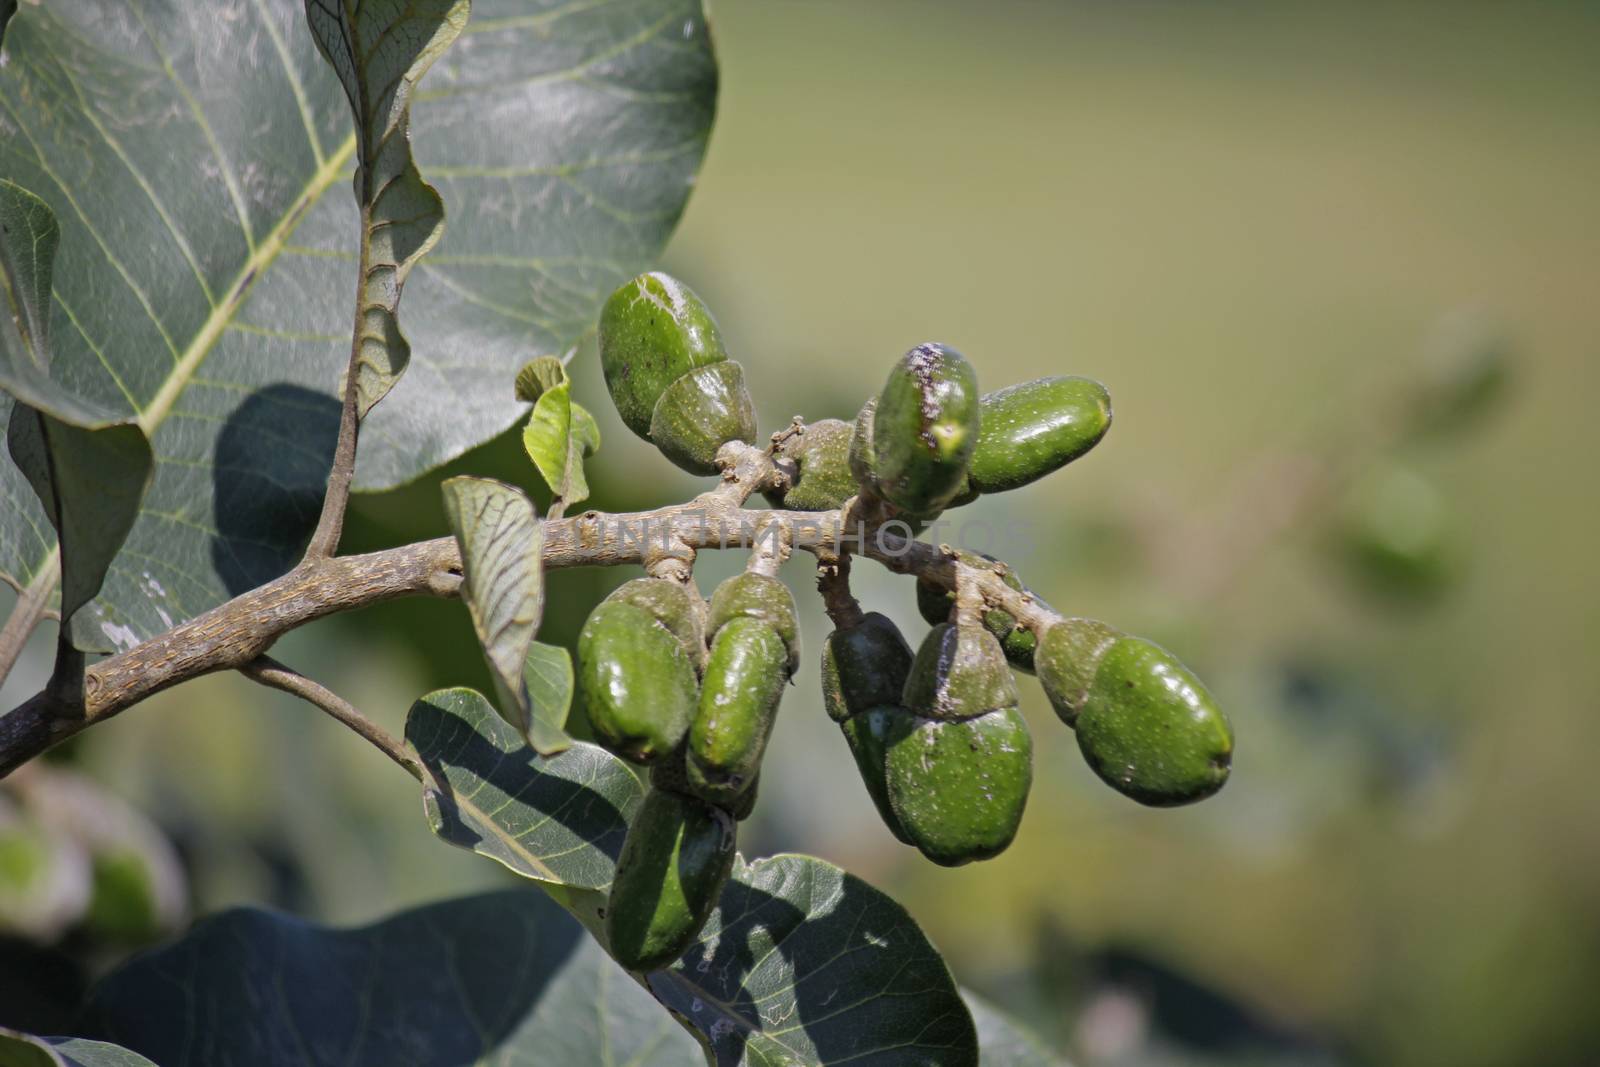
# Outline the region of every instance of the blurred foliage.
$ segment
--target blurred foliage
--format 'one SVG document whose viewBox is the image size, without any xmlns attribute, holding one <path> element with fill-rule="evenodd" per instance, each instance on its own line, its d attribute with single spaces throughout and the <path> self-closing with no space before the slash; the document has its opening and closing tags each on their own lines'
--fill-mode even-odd
<svg viewBox="0 0 1600 1067">
<path fill-rule="evenodd" d="M 1144 811 L 1097 783 L 1034 685 L 1022 686 L 1036 745 L 1036 789 L 1016 845 L 998 860 L 951 871 L 928 866 L 884 832 L 821 705 L 814 665 L 825 623 L 802 597 L 807 666 L 784 704 L 746 851 L 812 850 L 905 902 L 961 976 L 1084 1064 L 1592 1064 L 1600 1054 L 1600 802 L 1588 782 L 1599 737 L 1600 505 L 1583 464 L 1600 450 L 1594 280 L 1600 272 L 1599 4 L 1089 3 L 817 0 L 716 6 L 725 91 L 707 170 L 664 265 L 705 295 L 750 377 L 764 431 L 794 415 L 849 417 L 902 350 L 932 337 L 968 352 L 986 389 L 1040 374 L 1090 374 L 1109 385 L 1118 421 L 1095 453 L 1027 493 L 983 499 L 966 514 L 1028 535 L 1006 558 L 1058 609 L 1104 618 L 1178 651 L 1231 711 L 1239 740 L 1232 783 L 1214 800 L 1184 811 Z M 81 771 L 157 819 L 184 857 L 195 909 L 264 902 L 343 924 L 505 879 L 494 865 L 444 850 L 425 831 L 413 783 L 310 709 L 232 677 L 182 687 L 84 736 L 68 755 Z M 273 653 L 328 684 L 393 730 L 416 695 L 437 686 L 491 684 L 462 604 L 407 600 L 293 634 Z M 1395 463 L 1448 522 L 1453 563 L 1421 601 L 1346 569 L 1351 496 Z M 620 428 L 589 345 L 572 362 L 573 395 L 595 411 L 605 445 L 588 466 L 595 509 L 654 507 L 697 485 Z M 437 483 L 464 471 L 511 481 L 548 502 L 515 431 L 412 488 L 358 501 L 347 551 L 447 533 Z M 19 988 L 73 991 L 81 976 L 35 947 L 0 954 L 0 1024 L 26 1025 Z M 570 644 L 589 607 L 628 573 L 553 573 L 542 640 Z M 862 565 L 857 592 L 915 639 L 922 631 L 910 582 Z M 14 704 L 48 672 L 48 635 L 41 635 L 0 698 Z M 697 577 L 707 591 L 740 563 L 731 552 L 704 558 Z M 811 582 L 803 560 L 783 574 L 799 590 Z"/>
</svg>

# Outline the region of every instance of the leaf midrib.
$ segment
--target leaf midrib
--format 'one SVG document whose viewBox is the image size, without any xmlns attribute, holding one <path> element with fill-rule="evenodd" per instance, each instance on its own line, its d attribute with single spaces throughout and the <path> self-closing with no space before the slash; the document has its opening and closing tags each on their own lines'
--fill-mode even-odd
<svg viewBox="0 0 1600 1067">
<path fill-rule="evenodd" d="M 152 437 L 242 305 L 256 282 L 277 257 L 300 222 L 321 196 L 343 173 L 354 152 L 356 140 L 353 132 L 313 173 L 301 193 L 246 259 L 227 290 L 183 352 L 159 390 L 138 415 L 137 422 L 148 438 Z"/>
</svg>

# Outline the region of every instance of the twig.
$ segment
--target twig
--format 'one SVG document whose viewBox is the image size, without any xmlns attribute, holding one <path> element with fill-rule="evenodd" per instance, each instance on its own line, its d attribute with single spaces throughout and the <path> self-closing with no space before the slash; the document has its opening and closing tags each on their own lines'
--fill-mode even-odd
<svg viewBox="0 0 1600 1067">
<path fill-rule="evenodd" d="M 52 554 L 28 586 L 21 590 L 13 611 L 0 630 L 0 682 L 6 678 L 15 664 L 33 631 L 46 614 L 51 593 L 55 587 L 60 574 L 60 556 L 58 552 Z"/>
<path fill-rule="evenodd" d="M 260 656 L 238 669 L 240 673 L 255 682 L 296 696 L 319 708 L 375 746 L 419 781 L 423 778 L 421 765 L 407 750 L 402 742 L 362 714 L 351 704 L 315 681 L 266 656 Z"/>
<path fill-rule="evenodd" d="M 332 557 L 340 541 L 355 467 L 360 423 L 358 362 L 362 340 L 361 323 L 362 305 L 357 299 L 357 325 L 346 375 L 339 432 L 326 486 L 322 509 L 304 557 L 307 562 Z"/>
<path fill-rule="evenodd" d="M 363 555 L 307 560 L 288 574 L 88 668 L 79 700 L 46 690 L 0 718 L 0 777 L 59 742 L 167 688 L 203 674 L 240 669 L 260 657 L 284 634 L 322 617 L 400 596 L 456 596 L 462 579 L 456 539 L 447 537 Z M 770 455 L 743 444 L 729 450 L 728 474 L 722 484 L 684 504 L 641 513 L 610 515 L 595 512 L 544 522 L 544 568 L 638 564 L 660 557 L 659 544 L 678 545 L 689 551 L 752 546 L 758 529 L 775 523 L 786 543 L 824 559 L 838 558 L 846 550 L 871 557 L 897 573 L 914 574 L 953 591 L 962 572 L 986 604 L 1004 609 L 1038 635 L 1059 617 L 1030 596 L 1007 587 L 996 572 L 959 567 L 954 557 L 875 523 L 858 522 L 854 510 L 820 512 L 744 510 L 743 501 L 775 476 Z"/>
</svg>

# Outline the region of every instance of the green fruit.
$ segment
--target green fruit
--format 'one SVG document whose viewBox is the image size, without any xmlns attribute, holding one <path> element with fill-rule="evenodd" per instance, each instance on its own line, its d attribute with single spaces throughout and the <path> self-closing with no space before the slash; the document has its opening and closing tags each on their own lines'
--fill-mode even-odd
<svg viewBox="0 0 1600 1067">
<path fill-rule="evenodd" d="M 717 325 L 702 300 L 684 284 L 660 272 L 640 275 L 617 289 L 603 307 L 599 329 L 600 354 L 607 386 L 621 418 L 636 434 L 656 444 L 674 463 L 696 474 L 716 473 L 713 459 L 718 448 L 728 440 L 755 441 L 755 414 L 738 364 L 728 359 Z"/>
<path fill-rule="evenodd" d="M 1016 707 L 1004 707 L 973 718 L 954 720 L 918 717 L 892 731 L 885 772 L 888 798 L 906 838 L 936 864 L 955 866 L 996 856 L 1012 842 L 1020 822 L 1031 783 L 1031 737 Z"/>
<path fill-rule="evenodd" d="M 969 487 L 975 493 L 994 493 L 1015 489 L 1039 479 L 1087 453 L 1105 434 L 1113 421 L 1109 395 L 1101 383 L 1082 377 L 1048 377 L 1022 383 L 982 396 L 980 405 L 981 417 L 978 439 L 968 467 Z"/>
<path fill-rule="evenodd" d="M 759 620 L 772 628 L 783 641 L 788 651 L 787 669 L 791 676 L 798 667 L 800 651 L 799 627 L 794 599 L 787 586 L 781 580 L 752 572 L 744 572 L 721 582 L 712 594 L 707 616 L 707 632 L 713 640 L 718 631 L 732 619 L 743 617 Z"/>
<path fill-rule="evenodd" d="M 861 492 L 877 495 L 876 456 L 873 440 L 875 415 L 878 400 L 875 396 L 867 401 L 858 414 L 853 426 L 847 460 L 851 474 Z"/>
<path fill-rule="evenodd" d="M 737 616 L 718 629 L 711 648 L 698 707 L 688 734 L 687 771 L 690 793 L 730 810 L 755 781 L 782 695 L 789 678 L 787 646 L 775 630 L 762 620 Z"/>
<path fill-rule="evenodd" d="M 649 780 L 652 787 L 691 796 L 696 795 L 690 784 L 688 766 L 688 745 L 682 745 L 671 755 L 650 765 Z M 753 813 L 759 788 L 759 772 L 728 810 L 736 820 L 743 821 Z"/>
<path fill-rule="evenodd" d="M 698 799 L 658 788 L 648 793 L 626 836 L 607 904 L 606 929 L 610 952 L 627 970 L 647 972 L 670 964 L 690 947 L 715 906 L 732 866 L 736 841 L 735 821 L 728 813 Z"/>
<path fill-rule="evenodd" d="M 1149 641 L 1128 636 L 1092 620 L 1067 619 L 1049 628 L 1034 658 L 1042 684 L 1059 715 L 1076 729 L 1079 746 L 1087 762 L 1106 783 L 1135 800 L 1153 806 L 1174 806 L 1198 801 L 1220 790 L 1229 776 L 1233 743 L 1231 726 L 1201 682 L 1170 653 Z"/>
<path fill-rule="evenodd" d="M 805 425 L 802 430 L 782 442 L 779 454 L 794 462 L 797 471 L 792 485 L 783 492 L 770 491 L 765 495 L 774 506 L 805 511 L 835 510 L 857 493 L 857 485 L 849 466 L 849 455 L 853 433 L 851 424 L 835 419 L 825 419 Z"/>
<path fill-rule="evenodd" d="M 653 412 L 648 437 L 670 461 L 690 473 L 708 475 L 717 473 L 715 458 L 720 446 L 735 439 L 751 444 L 756 438 L 756 417 L 740 364 L 730 361 L 715 366 L 696 369 L 678 380 L 663 393 Z"/>
<path fill-rule="evenodd" d="M 917 515 L 928 515 L 943 509 L 959 492 L 979 435 L 980 406 L 976 374 L 965 358 L 952 348 L 930 343 L 911 349 L 892 370 L 880 394 L 873 420 L 873 450 L 879 495 L 899 509 Z"/>
<path fill-rule="evenodd" d="M 975 717 L 993 711 L 1017 706 L 1019 698 L 1016 684 L 997 640 L 985 628 L 944 623 L 931 630 L 919 648 L 903 691 L 901 704 L 921 717 L 950 721 Z"/>
<path fill-rule="evenodd" d="M 834 630 L 825 640 L 822 658 L 822 685 L 825 707 L 830 717 L 841 723 L 872 706 L 899 704 L 913 657 L 908 645 L 896 626 L 882 614 L 874 612 L 866 615 L 855 626 Z"/>
<path fill-rule="evenodd" d="M 918 720 L 904 709 L 892 704 L 865 708 L 843 721 L 840 725 L 866 789 L 885 824 L 896 838 L 907 844 L 915 844 L 903 827 L 890 801 L 886 779 L 886 765 L 888 750 L 894 738 L 909 731 Z"/>
<path fill-rule="evenodd" d="M 697 702 L 698 687 L 695 670 L 678 639 L 647 611 L 631 603 L 608 601 L 598 606 L 586 621 L 577 641 L 578 687 L 597 737 L 615 753 L 643 764 L 675 750 L 687 731 Z"/>
<path fill-rule="evenodd" d="M 983 624 L 999 641 L 1007 659 L 1015 669 L 1031 673 L 1037 641 L 1032 631 L 1019 625 L 1011 614 L 1001 609 L 995 608 L 984 611 Z M 931 626 L 949 621 L 955 602 L 954 592 L 920 578 L 915 585 L 919 613 Z M 959 556 L 968 564 L 995 570 L 993 558 L 960 551 Z M 1000 571 L 1003 583 L 1019 592 L 1029 592 L 1011 569 Z"/>
<path fill-rule="evenodd" d="M 698 670 L 703 667 L 706 650 L 704 631 L 704 605 L 697 594 L 681 583 L 665 578 L 641 577 L 625 582 L 605 599 L 632 604 L 646 611 L 677 638 Z"/>
</svg>

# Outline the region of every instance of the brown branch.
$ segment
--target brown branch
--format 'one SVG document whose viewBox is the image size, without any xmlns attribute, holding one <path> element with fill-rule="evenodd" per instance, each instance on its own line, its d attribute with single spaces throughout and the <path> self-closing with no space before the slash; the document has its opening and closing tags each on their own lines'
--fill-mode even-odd
<svg viewBox="0 0 1600 1067">
<path fill-rule="evenodd" d="M 45 565 L 26 587 L 19 589 L 19 596 L 11 614 L 0 631 L 0 682 L 6 678 L 15 664 L 33 631 L 47 614 L 50 596 L 60 575 L 59 552 L 51 554 Z"/>
<path fill-rule="evenodd" d="M 284 634 L 319 618 L 401 596 L 456 596 L 460 585 L 460 558 L 454 538 L 446 537 L 364 555 L 307 560 L 291 572 L 122 653 L 88 666 L 80 700 L 70 701 L 47 690 L 0 718 L 0 777 L 59 742 L 167 688 L 204 674 L 243 668 L 260 658 Z M 726 446 L 729 474 L 720 486 L 683 504 L 648 512 L 614 515 L 593 512 L 545 522 L 544 568 L 641 564 L 659 558 L 663 544 L 691 551 L 751 547 L 762 528 L 776 523 L 785 544 L 830 560 L 847 551 L 867 556 L 900 573 L 915 574 L 953 590 L 960 574 L 987 603 L 1010 612 L 1021 624 L 1039 634 L 1059 617 L 1028 595 L 1008 588 L 995 572 L 968 568 L 942 550 L 857 518 L 852 507 L 830 512 L 744 510 L 743 500 L 776 476 L 769 455 L 748 445 Z"/>
<path fill-rule="evenodd" d="M 408 751 L 403 743 L 357 710 L 353 705 L 315 681 L 266 656 L 260 656 L 240 668 L 239 672 L 252 681 L 296 696 L 319 708 L 375 746 L 419 781 L 423 778 L 421 765 Z"/>
</svg>

